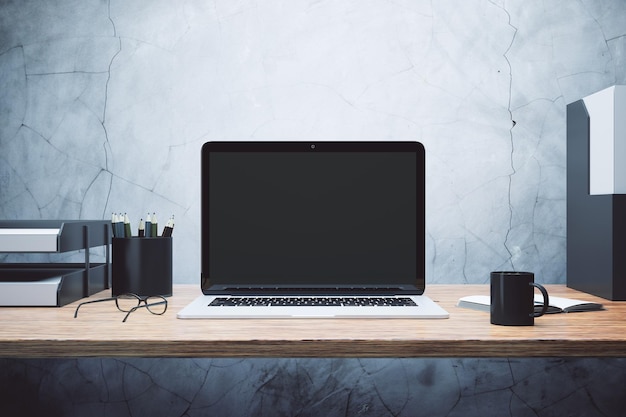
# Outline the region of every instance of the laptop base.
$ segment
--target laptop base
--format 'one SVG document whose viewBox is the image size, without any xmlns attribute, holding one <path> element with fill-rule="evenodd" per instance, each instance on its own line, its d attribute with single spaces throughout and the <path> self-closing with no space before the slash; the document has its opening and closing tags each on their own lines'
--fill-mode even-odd
<svg viewBox="0 0 626 417">
<path fill-rule="evenodd" d="M 177 314 L 178 319 L 204 319 L 208 318 L 217 319 L 270 319 L 295 318 L 299 319 L 308 318 L 320 319 L 327 318 L 363 318 L 370 319 L 374 318 L 399 319 L 448 318 L 450 314 L 427 296 L 408 296 L 415 302 L 416 306 L 377 306 L 373 307 L 365 306 L 297 306 L 293 307 L 281 306 L 208 306 L 217 296 L 203 295 L 198 297 Z"/>
</svg>

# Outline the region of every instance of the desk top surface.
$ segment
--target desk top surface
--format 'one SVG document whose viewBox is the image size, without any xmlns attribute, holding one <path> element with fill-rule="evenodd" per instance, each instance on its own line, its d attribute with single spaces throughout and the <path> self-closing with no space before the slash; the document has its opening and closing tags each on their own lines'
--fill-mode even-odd
<svg viewBox="0 0 626 417">
<path fill-rule="evenodd" d="M 216 320 L 196 319 L 178 320 L 175 314 L 200 294 L 199 285 L 175 285 L 167 312 L 161 316 L 153 315 L 142 309 L 132 313 L 127 322 L 122 324 L 123 313 L 119 312 L 112 303 L 97 303 L 81 307 L 78 318 L 72 318 L 78 301 L 61 308 L 48 307 L 26 308 L 0 308 L 0 357 L 82 357 L 86 356 L 149 357 L 500 357 L 575 356 L 626 357 L 626 302 L 613 302 L 557 285 L 546 285 L 551 295 L 603 303 L 606 310 L 593 312 L 552 314 L 536 319 L 533 327 L 509 327 L 490 325 L 489 313 L 456 307 L 459 297 L 470 295 L 489 295 L 488 285 L 428 285 L 425 293 L 450 313 L 450 319 L 228 319 Z M 110 297 L 108 290 L 95 295 L 89 299 Z"/>
</svg>

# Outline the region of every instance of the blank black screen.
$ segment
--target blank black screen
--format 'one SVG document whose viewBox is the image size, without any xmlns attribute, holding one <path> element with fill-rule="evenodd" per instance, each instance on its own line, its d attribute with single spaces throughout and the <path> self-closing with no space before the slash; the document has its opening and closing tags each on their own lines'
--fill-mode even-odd
<svg viewBox="0 0 626 417">
<path fill-rule="evenodd" d="M 309 147 L 304 151 L 245 151 L 211 150 L 203 149 L 202 207 L 203 235 L 203 288 L 216 285 L 287 286 L 387 285 L 415 285 L 423 271 L 423 232 L 418 237 L 418 229 L 423 230 L 423 175 L 418 185 L 418 172 L 423 172 L 423 166 L 418 167 L 418 155 L 414 152 L 374 151 L 336 151 L 314 150 Z"/>
</svg>

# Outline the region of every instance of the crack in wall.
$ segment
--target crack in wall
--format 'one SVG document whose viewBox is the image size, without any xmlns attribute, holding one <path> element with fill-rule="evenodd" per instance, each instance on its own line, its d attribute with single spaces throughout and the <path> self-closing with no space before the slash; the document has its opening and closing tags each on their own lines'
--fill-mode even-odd
<svg viewBox="0 0 626 417">
<path fill-rule="evenodd" d="M 581 5 L 585 11 L 594 22 L 598 29 L 602 33 L 602 37 L 606 46 L 606 52 L 609 56 L 609 59 L 607 60 L 604 73 L 608 72 L 608 66 L 614 61 L 613 57 L 609 43 L 609 39 L 607 39 L 605 31 L 603 27 L 595 16 L 593 16 L 590 10 L 585 5 L 582 1 Z M 617 83 L 616 82 L 616 74 L 614 70 L 613 77 L 613 84 Z"/>
<path fill-rule="evenodd" d="M 509 80 L 508 91 L 507 111 L 510 117 L 511 125 L 509 130 L 510 150 L 510 163 L 511 171 L 508 177 L 508 190 L 509 226 L 504 239 L 503 245 L 509 256 L 508 262 L 510 263 L 512 269 L 516 271 L 515 262 L 515 252 L 511 247 L 511 233 L 514 226 L 513 221 L 515 208 L 512 200 L 513 184 L 513 179 L 517 172 L 514 159 L 515 155 L 515 143 L 513 130 L 516 125 L 513 115 L 512 105 L 513 83 L 513 69 L 508 54 L 511 50 L 515 41 L 519 29 L 511 23 L 512 18 L 510 13 L 506 8 L 505 4 L 499 5 L 490 0 L 490 3 L 499 8 L 507 15 L 507 23 L 514 31 L 509 44 L 507 48 L 502 55 L 507 64 Z"/>
<path fill-rule="evenodd" d="M 27 62 L 23 45 L 17 45 L 0 54 L 3 55 L 16 48 L 20 49 L 22 58 L 20 66 L 23 72 L 23 82 L 27 91 L 29 84 L 33 78 L 38 77 L 70 76 L 75 75 L 95 75 L 108 74 L 105 87 L 104 107 L 101 114 L 96 116 L 100 121 L 104 135 L 104 142 L 103 147 L 105 162 L 103 169 L 99 171 L 89 183 L 81 199 L 74 199 L 62 198 L 62 199 L 79 205 L 79 213 L 82 213 L 84 201 L 90 190 L 104 171 L 111 172 L 110 167 L 110 144 L 106 124 L 106 117 L 109 83 L 111 79 L 111 68 L 114 60 L 121 51 L 121 38 L 120 41 L 120 46 L 111 59 L 106 71 L 88 71 L 84 70 L 62 71 L 41 71 L 29 72 Z M 13 138 L 17 137 L 25 129 L 33 133 L 39 138 L 43 140 L 52 149 L 70 160 L 75 161 L 81 164 L 86 163 L 94 167 L 94 164 L 81 159 L 79 155 L 74 155 L 56 145 L 52 139 L 54 134 L 48 135 L 43 133 L 26 121 L 28 105 L 28 98 L 24 103 L 25 107 L 21 114 L 21 122 L 19 126 L 16 130 Z M 34 202 L 39 212 L 39 217 L 43 217 L 44 208 L 52 203 L 39 203 L 35 196 L 17 170 L 13 169 L 13 177 L 22 183 L 26 193 L 28 193 Z M 62 117 L 58 125 L 53 128 L 53 132 L 57 130 L 60 125 L 67 117 Z M 114 23 L 110 18 L 113 29 L 113 35 L 116 36 L 116 31 Z M 111 192 L 112 180 L 110 181 L 107 199 Z M 11 166 L 11 162 L 7 160 L 8 166 Z M 83 103 L 89 109 L 88 103 Z M 110 14 L 110 0 L 109 2 L 109 16 Z M 79 97 L 75 100 L 81 101 Z"/>
<path fill-rule="evenodd" d="M 19 50 L 20 60 L 20 66 L 22 70 L 23 82 L 25 87 L 27 86 L 28 82 L 28 75 L 26 69 L 26 60 L 23 45 L 19 45 L 12 47 L 5 51 L 0 54 L 0 58 L 14 50 Z M 24 117 L 26 113 L 27 103 L 24 99 L 24 106 L 21 110 L 21 122 L 19 127 L 15 130 L 15 134 L 12 136 L 11 140 L 15 139 L 19 133 L 22 126 L 25 120 Z M 3 145 L 4 139 L 0 137 L 0 146 Z M 11 103 L 11 106 L 14 106 L 14 103 Z"/>
<path fill-rule="evenodd" d="M 106 195 L 105 202 L 103 205 L 102 218 L 105 218 L 109 205 L 109 201 L 112 193 L 114 176 L 109 165 L 109 158 L 112 152 L 108 131 L 106 126 L 108 98 L 110 81 L 111 81 L 111 71 L 114 60 L 122 52 L 122 38 L 117 36 L 117 28 L 111 16 L 111 0 L 109 0 L 107 5 L 108 19 L 111 23 L 113 31 L 113 37 L 118 39 L 119 47 L 116 53 L 112 57 L 109 63 L 107 73 L 108 74 L 105 86 L 105 92 L 102 118 L 101 123 L 105 138 L 103 145 L 103 149 L 105 160 L 105 165 L 104 170 L 112 174 L 110 178 Z M 94 185 L 96 179 L 89 185 Z M 88 195 L 87 191 L 84 195 Z"/>
</svg>

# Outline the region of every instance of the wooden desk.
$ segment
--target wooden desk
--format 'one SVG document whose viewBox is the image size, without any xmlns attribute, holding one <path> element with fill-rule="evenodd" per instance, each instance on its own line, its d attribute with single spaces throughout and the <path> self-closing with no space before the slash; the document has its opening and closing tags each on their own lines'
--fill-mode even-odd
<svg viewBox="0 0 626 417">
<path fill-rule="evenodd" d="M 181 320 L 176 318 L 176 313 L 200 294 L 199 285 L 176 285 L 166 313 L 162 316 L 153 315 L 142 309 L 132 313 L 127 322 L 122 324 L 123 313 L 119 312 L 111 302 L 83 306 L 77 319 L 72 318 L 77 302 L 61 308 L 0 308 L 0 357 L 311 357 L 538 357 L 543 356 L 566 357 L 586 356 L 597 357 L 626 357 L 626 302 L 612 302 L 560 286 L 546 286 L 552 295 L 601 302 L 606 306 L 606 311 L 549 315 L 536 319 L 534 327 L 506 327 L 490 325 L 489 313 L 455 307 L 458 297 L 476 294 L 489 294 L 488 285 L 429 285 L 426 293 L 450 312 L 450 319 L 416 320 L 302 319 L 260 320 Z M 111 292 L 105 291 L 90 298 L 107 297 Z"/>
</svg>

